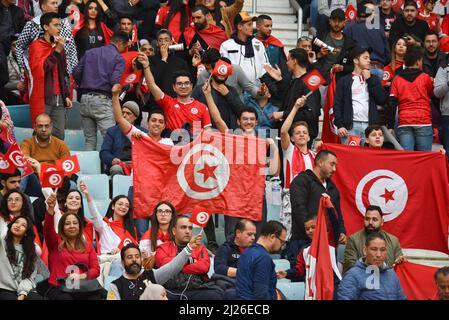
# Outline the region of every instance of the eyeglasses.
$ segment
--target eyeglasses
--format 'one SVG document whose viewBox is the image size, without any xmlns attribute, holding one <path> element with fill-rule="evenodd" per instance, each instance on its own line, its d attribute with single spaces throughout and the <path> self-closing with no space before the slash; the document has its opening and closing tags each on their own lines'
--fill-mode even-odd
<svg viewBox="0 0 449 320">
<path fill-rule="evenodd" d="M 163 215 L 167 216 L 172 214 L 172 210 L 168 209 L 165 210 L 161 209 L 157 209 L 157 214 L 162 215 Z"/>
<path fill-rule="evenodd" d="M 186 82 L 176 82 L 175 84 L 180 87 L 189 87 L 191 83 L 192 82 L 188 81 Z"/>
<path fill-rule="evenodd" d="M 286 240 L 283 240 L 278 236 L 275 237 L 281 242 L 281 248 L 285 248 L 286 242 Z"/>
</svg>

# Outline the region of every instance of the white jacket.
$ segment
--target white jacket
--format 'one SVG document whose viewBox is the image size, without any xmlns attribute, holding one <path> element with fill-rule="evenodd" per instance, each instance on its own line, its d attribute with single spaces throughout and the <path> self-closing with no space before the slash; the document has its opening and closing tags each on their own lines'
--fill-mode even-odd
<svg viewBox="0 0 449 320">
<path fill-rule="evenodd" d="M 253 37 L 252 41 L 254 52 L 254 57 L 250 58 L 245 58 L 245 46 L 240 44 L 236 43 L 234 39 L 230 39 L 222 43 L 220 49 L 220 53 L 222 57 L 226 57 L 234 64 L 239 65 L 243 70 L 247 77 L 249 81 L 253 81 L 259 78 L 265 74 L 264 64 L 268 64 L 269 63 L 268 59 L 263 43 L 257 39 Z"/>
</svg>

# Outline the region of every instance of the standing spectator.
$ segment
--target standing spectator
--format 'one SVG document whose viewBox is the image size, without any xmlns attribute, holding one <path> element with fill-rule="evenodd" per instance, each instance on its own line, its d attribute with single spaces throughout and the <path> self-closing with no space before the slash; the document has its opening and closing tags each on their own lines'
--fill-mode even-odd
<svg viewBox="0 0 449 320">
<path fill-rule="evenodd" d="M 217 106 L 220 112 L 221 117 L 229 129 L 235 129 L 238 127 L 237 122 L 237 118 L 241 111 L 245 107 L 236 90 L 230 86 L 226 85 L 228 75 L 212 75 L 210 85 L 211 85 L 212 95 Z M 207 102 L 202 90 L 202 86 L 197 85 L 192 92 L 192 97 L 205 105 Z M 223 58 L 217 62 L 222 61 L 230 64 L 230 60 Z"/>
<path fill-rule="evenodd" d="M 444 65 L 439 67 L 438 71 L 434 80 L 434 91 L 435 97 L 439 99 L 439 109 L 441 113 L 441 139 L 443 146 L 445 150 L 449 150 L 449 87 L 449 64 L 447 63 Z"/>
<path fill-rule="evenodd" d="M 12 39 L 15 34 L 19 34 L 23 29 L 26 22 L 23 10 L 16 6 L 14 0 L 0 0 L 0 15 L 1 19 L 0 26 L 0 99 L 6 100 L 3 93 L 3 87 L 8 81 L 8 73 L 7 56 L 9 55 Z"/>
<path fill-rule="evenodd" d="M 128 36 L 130 41 L 130 43 L 127 49 L 129 51 L 139 51 L 139 41 L 137 29 L 135 22 L 132 17 L 128 16 L 121 16 L 119 20 L 119 31 L 125 32 Z"/>
<path fill-rule="evenodd" d="M 423 45 L 425 50 L 423 61 L 423 71 L 428 74 L 431 78 L 435 78 L 437 72 L 440 67 L 444 67 L 448 61 L 448 55 L 440 51 L 439 43 L 438 38 L 438 34 L 434 31 L 429 31 L 424 37 Z"/>
<path fill-rule="evenodd" d="M 82 221 L 78 215 L 71 213 L 67 213 L 62 216 L 58 225 L 58 232 L 56 234 L 53 215 L 55 214 L 54 208 L 57 201 L 55 193 L 47 199 L 48 208 L 45 218 L 44 231 L 45 239 L 49 252 L 49 263 L 50 269 L 49 288 L 45 295 L 49 300 L 98 300 L 102 298 L 104 289 L 93 292 L 85 293 L 68 293 L 61 291 L 59 279 L 63 278 L 67 281 L 77 281 L 85 279 L 95 279 L 99 276 L 100 272 L 97 255 L 93 246 L 88 246 L 83 237 L 83 232 Z M 85 270 L 81 269 L 83 265 Z"/>
<path fill-rule="evenodd" d="M 393 269 L 389 267 L 385 264 L 387 253 L 386 240 L 382 235 L 374 233 L 370 235 L 366 238 L 365 244 L 363 249 L 364 257 L 357 261 L 356 265 L 345 274 L 337 290 L 337 300 L 406 300 L 398 278 Z M 373 270 L 378 278 L 375 283 L 379 285 L 375 287 L 369 277 L 372 277 Z"/>
<path fill-rule="evenodd" d="M 418 7 L 415 1 L 411 0 L 407 0 L 405 4 L 404 3 L 403 15 L 399 16 L 393 23 L 390 32 L 389 39 L 389 43 L 392 44 L 400 37 L 407 36 L 407 46 L 415 44 L 420 45 L 423 43 L 425 34 L 429 31 L 429 28 L 427 22 L 419 19 L 417 19 L 418 11 Z"/>
<path fill-rule="evenodd" d="M 40 15 L 27 22 L 20 35 L 17 41 L 17 53 L 18 63 L 22 70 L 28 70 L 28 62 L 29 58 L 28 49 L 32 41 L 37 39 L 44 33 L 40 23 Z M 75 42 L 73 38 L 71 26 L 67 19 L 63 19 L 61 22 L 60 36 L 65 39 L 64 50 L 67 56 L 67 72 L 70 76 L 78 62 Z M 40 0 L 39 5 L 43 14 L 51 12 L 58 13 L 58 0 Z"/>
<path fill-rule="evenodd" d="M 14 39 L 11 43 L 11 49 L 10 53 L 7 58 L 7 62 L 8 70 L 9 81 L 4 85 L 5 91 L 5 100 L 7 105 L 12 105 L 21 104 L 21 95 L 25 90 L 25 86 L 22 80 L 23 76 L 23 70 L 19 66 L 17 61 L 16 48 L 16 42 L 17 38 L 15 36 Z"/>
<path fill-rule="evenodd" d="M 390 61 L 390 48 L 385 35 L 383 27 L 379 25 L 378 18 L 374 14 L 376 8 L 371 0 L 364 0 L 357 5 L 357 21 L 347 25 L 344 30 L 344 34 L 356 41 L 359 46 L 371 49 L 370 54 L 371 63 L 369 67 L 373 74 L 378 76 L 379 80 L 383 78 L 383 69 Z M 393 43 L 394 41 L 389 42 Z"/>
<path fill-rule="evenodd" d="M 18 0 L 17 2 L 17 6 L 23 10 L 25 19 L 26 21 L 30 21 L 31 20 L 36 16 L 40 15 L 41 13 L 39 6 L 39 1 L 37 0 Z"/>
<path fill-rule="evenodd" d="M 261 41 L 264 45 L 269 62 L 273 67 L 280 66 L 286 63 L 286 59 L 285 55 L 284 46 L 281 41 L 272 35 L 273 22 L 271 17 L 267 15 L 260 15 L 257 19 L 256 24 L 257 34 L 256 38 Z"/>
<path fill-rule="evenodd" d="M 236 278 L 239 259 L 243 252 L 254 243 L 256 236 L 256 226 L 252 221 L 245 219 L 239 219 L 235 226 L 233 237 L 220 246 L 214 258 L 214 269 L 215 273 L 234 278 Z"/>
<path fill-rule="evenodd" d="M 340 195 L 339 191 L 331 179 L 332 176 L 336 170 L 337 164 L 337 157 L 333 152 L 326 150 L 322 150 L 316 154 L 314 161 L 314 166 L 313 171 L 309 169 L 298 174 L 293 180 L 290 185 L 290 197 L 292 209 L 292 236 L 287 248 L 287 257 L 291 264 L 294 265 L 298 252 L 306 244 L 307 238 L 304 226 L 304 221 L 305 217 L 318 212 L 320 199 L 323 193 L 329 195 L 332 203 L 338 215 L 338 230 L 334 230 L 339 236 L 339 244 L 345 244 L 347 239 L 342 212 L 340 206 Z"/>
<path fill-rule="evenodd" d="M 438 292 L 437 291 L 437 296 L 436 298 L 440 300 L 449 300 L 449 267 L 444 267 L 440 268 L 435 272 L 434 277 Z"/>
<path fill-rule="evenodd" d="M 125 174 L 122 164 L 129 165 L 132 159 L 131 154 L 131 142 L 121 130 L 118 124 L 107 130 L 100 152 L 100 158 L 102 162 L 106 167 L 107 172 L 112 176 L 117 174 L 121 175 Z M 123 119 L 133 126 L 135 121 L 139 116 L 140 112 L 137 103 L 133 101 L 128 101 L 123 104 L 122 111 Z M 137 129 L 147 133 L 147 130 L 138 126 Z"/>
<path fill-rule="evenodd" d="M 192 1 L 190 1 L 187 5 L 185 0 L 169 0 L 168 5 L 160 8 L 157 14 L 155 22 L 157 28 L 162 29 L 167 29 L 172 33 L 174 41 L 178 43 L 181 36 L 184 30 L 190 25 L 191 21 L 191 10 L 190 6 Z"/>
<path fill-rule="evenodd" d="M 350 268 L 354 266 L 359 259 L 363 257 L 364 253 L 363 249 L 368 235 L 375 233 L 378 233 L 382 235 L 386 241 L 387 254 L 385 261 L 389 267 L 393 267 L 397 264 L 406 261 L 399 242 L 398 238 L 382 229 L 383 223 L 384 225 L 383 213 L 380 207 L 371 205 L 366 208 L 364 220 L 364 228 L 361 230 L 351 235 L 348 240 L 345 250 L 343 272 L 346 273 Z"/>
<path fill-rule="evenodd" d="M 115 125 L 113 118 L 112 109 L 111 92 L 112 86 L 120 81 L 124 68 L 125 63 L 121 54 L 125 51 L 128 45 L 129 39 L 126 33 L 119 31 L 112 36 L 111 41 L 107 46 L 92 49 L 85 54 L 74 71 L 74 78 L 78 85 L 81 96 L 81 107 L 80 111 L 82 119 L 82 124 L 86 142 L 86 150 L 95 150 L 97 141 L 97 127 L 103 136 L 105 136 L 107 129 Z"/>
<path fill-rule="evenodd" d="M 223 1 L 215 0 L 197 0 L 197 3 L 201 3 L 209 9 L 211 15 L 207 17 L 209 22 L 225 30 L 228 37 L 230 37 L 234 29 L 233 25 L 233 21 L 235 17 L 242 9 L 244 4 L 244 0 L 240 0 L 230 1 L 227 5 L 223 5 Z"/>
<path fill-rule="evenodd" d="M 34 242 L 35 236 L 31 220 L 23 216 L 16 216 L 8 225 L 5 238 L 0 237 L 0 268 L 2 271 L 0 274 L 0 300 L 40 300 L 43 298 L 35 292 L 36 283 L 35 283 L 37 255 Z M 0 234 L 4 233 L 3 229 Z"/>
<path fill-rule="evenodd" d="M 433 95 L 433 82 L 430 76 L 422 71 L 424 53 L 424 49 L 413 46 L 408 48 L 404 58 L 405 70 L 394 78 L 391 88 L 389 102 L 389 112 L 388 127 L 393 129 L 395 121 L 396 109 L 398 109 L 398 125 L 397 134 L 400 143 L 405 150 L 430 151 L 432 148 L 433 134 L 430 99 Z"/>
<path fill-rule="evenodd" d="M 377 105 L 383 105 L 387 99 L 387 95 L 381 84 L 380 79 L 369 71 L 370 65 L 370 50 L 360 47 L 355 47 L 350 54 L 350 59 L 354 64 L 354 70 L 352 74 L 349 74 L 340 79 L 337 85 L 334 101 L 334 110 L 335 124 L 338 129 L 338 135 L 340 136 L 342 144 L 347 144 L 349 135 L 359 136 L 364 140 L 364 131 L 369 124 L 377 124 L 379 120 Z"/>
<path fill-rule="evenodd" d="M 286 242 L 286 229 L 279 221 L 269 221 L 262 226 L 261 234 L 257 242 L 245 250 L 245 252 L 240 256 L 237 268 L 236 288 L 237 298 L 243 300 L 277 300 L 277 295 L 276 288 L 277 280 L 274 263 L 270 255 L 279 252 L 284 246 Z"/>
<path fill-rule="evenodd" d="M 433 10 L 437 1 L 438 0 L 424 0 L 424 5 L 422 5 L 418 12 L 417 19 L 419 19 L 427 22 L 429 29 L 438 33 L 441 31 L 440 22 L 440 17 L 438 14 L 434 13 L 433 14 Z"/>
<path fill-rule="evenodd" d="M 243 11 L 234 18 L 234 26 L 236 30 L 231 36 L 231 39 L 223 42 L 220 48 L 220 52 L 222 56 L 227 58 L 234 64 L 238 64 L 244 71 L 250 81 L 253 81 L 259 78 L 265 74 L 264 65 L 269 63 L 263 43 L 254 37 L 253 36 L 253 22 L 257 20 L 257 17 L 253 16 L 249 16 L 247 12 Z"/>
<path fill-rule="evenodd" d="M 77 47 L 78 55 L 78 59 L 80 60 L 86 51 L 90 49 L 100 47 L 108 44 L 110 40 L 113 33 L 103 22 L 103 13 L 101 7 L 96 0 L 90 0 L 85 4 L 84 15 L 84 26 L 78 31 L 74 32 L 75 42 Z"/>
<path fill-rule="evenodd" d="M 251 107 L 256 110 L 258 119 L 256 130 L 260 131 L 265 133 L 264 137 L 270 137 L 270 129 L 277 129 L 277 124 L 273 118 L 273 114 L 279 110 L 278 106 L 274 104 L 271 98 L 271 94 L 268 88 L 263 84 L 267 89 L 264 89 L 265 93 L 263 96 L 257 96 L 254 98 L 249 95 L 245 95 L 244 101 L 244 105 Z"/>
<path fill-rule="evenodd" d="M 407 50 L 407 44 L 405 38 L 398 38 L 393 44 L 392 50 L 392 54 L 391 63 L 384 68 L 384 75 L 382 81 L 382 85 L 389 88 L 393 79 L 398 71 L 402 71 L 404 69 L 403 64 L 404 66 L 404 57 Z"/>
<path fill-rule="evenodd" d="M 49 12 L 41 15 L 41 27 L 44 32 L 43 38 L 33 41 L 29 49 L 30 56 L 29 63 L 31 73 L 33 80 L 33 86 L 30 98 L 30 107 L 31 123 L 34 123 L 36 116 L 45 111 L 52 119 L 53 127 L 52 135 L 64 141 L 65 134 L 64 134 L 66 118 L 66 108 L 71 108 L 69 77 L 66 72 L 67 64 L 67 57 L 64 49 L 65 39 L 60 35 L 61 25 L 61 21 L 57 13 Z"/>
<path fill-rule="evenodd" d="M 205 288 L 201 288 L 201 285 L 207 282 L 208 278 L 207 274 L 210 268 L 210 258 L 204 245 L 201 245 L 191 252 L 191 263 L 183 267 L 182 271 L 165 283 L 165 288 L 169 289 L 169 299 L 172 300 L 184 299 L 186 297 L 190 300 L 222 300 L 222 294 L 216 290 Z M 155 265 L 160 268 L 175 259 L 189 243 L 192 239 L 192 224 L 187 216 L 177 216 L 175 226 L 171 229 L 173 241 L 167 242 L 157 247 L 155 257 Z"/>
<path fill-rule="evenodd" d="M 379 10 L 380 22 L 381 24 L 384 28 L 386 38 L 388 39 L 389 37 L 390 32 L 392 23 L 396 20 L 398 16 L 396 12 L 394 12 L 392 8 L 393 4 L 393 0 L 381 0 L 380 3 L 380 12 Z"/>
<path fill-rule="evenodd" d="M 336 9 L 340 9 L 345 10 L 347 5 L 351 4 L 355 7 L 357 2 L 353 0 L 318 0 L 318 33 L 323 33 L 329 31 L 329 19 L 332 11 Z"/>
</svg>

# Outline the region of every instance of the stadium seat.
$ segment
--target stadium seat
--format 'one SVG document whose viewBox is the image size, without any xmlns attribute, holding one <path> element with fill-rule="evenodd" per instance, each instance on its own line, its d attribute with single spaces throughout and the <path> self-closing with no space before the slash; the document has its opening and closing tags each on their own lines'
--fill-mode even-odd
<svg viewBox="0 0 449 320">
<path fill-rule="evenodd" d="M 69 121 L 66 121 L 66 129 L 78 130 L 82 129 L 82 124 L 80 112 L 80 103 L 77 101 L 73 101 L 73 105 L 72 108 L 68 109 L 67 110 L 66 114 Z"/>
<path fill-rule="evenodd" d="M 304 282 L 279 282 L 278 280 L 277 285 L 277 289 L 279 289 L 285 296 L 287 300 L 304 300 L 305 285 Z"/>
<path fill-rule="evenodd" d="M 273 261 L 275 265 L 275 268 L 276 272 L 281 271 L 285 271 L 289 269 L 290 269 L 290 262 L 288 260 L 284 259 L 274 259 Z"/>
<path fill-rule="evenodd" d="M 220 228 L 215 228 L 215 231 L 217 243 L 219 246 L 223 244 L 226 240 L 225 236 L 225 232 L 224 227 L 218 227 Z"/>
<path fill-rule="evenodd" d="M 109 291 L 111 283 L 117 279 L 118 279 L 118 277 L 110 276 L 109 276 L 105 279 L 104 288 L 107 291 Z"/>
<path fill-rule="evenodd" d="M 267 207 L 267 221 L 273 220 L 278 221 L 280 221 L 280 218 L 281 206 L 274 205 L 268 204 Z"/>
<path fill-rule="evenodd" d="M 9 110 L 10 115 L 15 127 L 30 128 L 31 128 L 31 122 L 30 118 L 29 105 L 13 105 L 11 106 L 7 106 L 8 112 Z"/>
<path fill-rule="evenodd" d="M 31 128 L 18 127 L 14 127 L 14 132 L 16 139 L 16 140 L 19 144 L 24 140 L 32 136 L 33 134 L 33 129 Z"/>
<path fill-rule="evenodd" d="M 80 174 L 78 180 L 78 188 L 80 181 L 84 181 L 87 185 L 89 189 L 90 193 L 95 200 L 100 200 L 109 199 L 109 180 L 107 175 L 103 174 L 96 174 L 86 175 Z"/>
<path fill-rule="evenodd" d="M 114 198 L 115 196 L 123 194 L 124 195 L 128 195 L 129 189 L 132 183 L 132 178 L 131 176 L 119 175 L 115 175 L 112 179 L 112 197 Z"/>
<path fill-rule="evenodd" d="M 85 149 L 85 139 L 84 134 L 82 130 L 70 130 L 66 129 L 65 132 L 65 137 L 64 141 L 68 146 L 70 150 L 75 151 L 84 151 Z"/>
<path fill-rule="evenodd" d="M 94 198 L 94 203 L 95 203 L 97 208 L 99 212 L 103 217 L 106 215 L 108 207 L 111 201 L 110 199 L 95 200 Z M 88 208 L 88 204 L 86 199 L 83 199 L 84 212 L 85 216 L 85 217 L 89 219 L 91 216 L 90 212 Z"/>
<path fill-rule="evenodd" d="M 84 174 L 100 174 L 101 172 L 101 163 L 98 151 L 71 151 L 72 156 L 73 155 L 77 155 L 80 166 L 81 172 L 79 173 Z"/>
</svg>

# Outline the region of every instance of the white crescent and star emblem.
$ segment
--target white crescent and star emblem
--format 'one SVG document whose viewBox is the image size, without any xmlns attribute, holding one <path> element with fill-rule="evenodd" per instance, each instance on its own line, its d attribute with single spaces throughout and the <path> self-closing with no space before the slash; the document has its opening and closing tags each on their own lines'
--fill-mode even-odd
<svg viewBox="0 0 449 320">
<path fill-rule="evenodd" d="M 356 205 L 361 214 L 364 215 L 368 206 L 371 205 L 377 205 L 382 209 L 385 222 L 390 221 L 398 217 L 402 213 L 406 206 L 408 198 L 408 191 L 407 186 L 403 178 L 394 172 L 389 170 L 373 170 L 362 178 L 357 186 L 355 198 Z"/>
<path fill-rule="evenodd" d="M 66 160 L 62 163 L 62 167 L 64 171 L 69 172 L 73 171 L 75 166 L 73 161 L 71 160 Z"/>
<path fill-rule="evenodd" d="M 2 159 L 1 161 L 0 159 L 0 169 L 4 170 L 5 169 L 9 168 L 10 164 L 9 166 L 9 162 L 6 161 Z"/>
<path fill-rule="evenodd" d="M 131 239 L 127 238 L 125 240 L 124 238 L 123 245 L 124 247 L 128 245 L 129 244 L 133 243 L 133 241 Z"/>
<path fill-rule="evenodd" d="M 136 81 L 137 76 L 135 74 L 131 74 L 126 78 L 125 82 L 128 83 L 132 83 L 135 79 Z"/>
<path fill-rule="evenodd" d="M 228 69 L 226 65 L 221 65 L 220 67 L 219 65 L 218 72 L 219 74 L 223 76 L 226 76 L 228 72 Z"/>
<path fill-rule="evenodd" d="M 49 177 L 49 182 L 52 186 L 56 186 L 59 185 L 62 181 L 62 176 L 56 172 Z M 48 171 L 52 171 L 54 170 L 50 170 Z"/>
<path fill-rule="evenodd" d="M 204 224 L 208 221 L 209 217 L 209 214 L 206 212 L 199 212 L 197 216 L 196 217 L 197 222 L 200 224 Z"/>
<path fill-rule="evenodd" d="M 23 167 L 25 164 L 22 153 L 19 151 L 18 150 L 13 150 L 9 156 L 10 159 L 16 167 Z"/>
<path fill-rule="evenodd" d="M 320 77 L 316 75 L 314 75 L 310 77 L 308 81 L 308 84 L 312 86 L 317 86 L 320 82 Z"/>
<path fill-rule="evenodd" d="M 385 81 L 389 80 L 390 78 L 390 74 L 389 72 L 384 70 L 383 79 Z"/>
<path fill-rule="evenodd" d="M 183 190 L 190 198 L 203 200 L 215 198 L 225 189 L 229 181 L 230 175 L 230 169 L 229 162 L 220 150 L 213 146 L 208 144 L 197 144 L 189 151 L 183 159 L 177 171 L 177 179 L 179 184 Z M 193 181 L 187 181 L 186 176 L 186 171 L 193 170 Z M 187 164 L 192 164 L 193 161 L 193 169 L 191 165 L 187 167 Z"/>
</svg>

